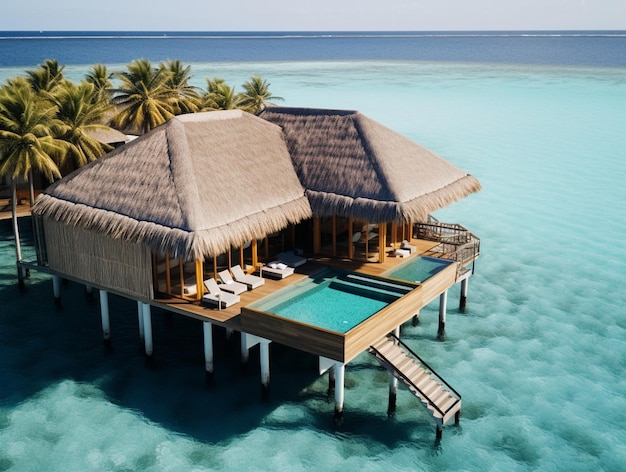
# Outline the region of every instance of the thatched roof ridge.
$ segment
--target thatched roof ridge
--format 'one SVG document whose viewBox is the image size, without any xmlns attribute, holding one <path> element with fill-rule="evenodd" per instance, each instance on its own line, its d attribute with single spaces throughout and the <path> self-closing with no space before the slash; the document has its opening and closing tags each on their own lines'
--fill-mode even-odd
<svg viewBox="0 0 626 472">
<path fill-rule="evenodd" d="M 334 214 L 377 222 L 423 220 L 432 212 L 479 190 L 481 186 L 477 180 L 423 147 L 356 111 L 269 107 L 259 116 L 282 127 L 295 168 L 315 214 L 326 217 Z"/>
<path fill-rule="evenodd" d="M 146 244 L 154 251 L 184 257 L 190 260 L 219 254 L 246 241 L 264 236 L 311 216 L 311 208 L 295 173 L 279 127 L 247 113 L 236 110 L 179 116 L 52 185 L 37 201 L 33 212 L 67 224 L 97 231 L 128 241 Z"/>
</svg>

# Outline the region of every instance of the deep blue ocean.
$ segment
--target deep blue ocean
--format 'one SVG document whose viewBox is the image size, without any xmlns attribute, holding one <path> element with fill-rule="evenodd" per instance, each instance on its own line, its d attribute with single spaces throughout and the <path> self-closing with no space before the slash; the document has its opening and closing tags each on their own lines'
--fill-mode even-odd
<svg viewBox="0 0 626 472">
<path fill-rule="evenodd" d="M 0 82 L 52 57 L 58 59 L 70 79 L 79 81 L 93 63 L 102 62 L 115 71 L 141 56 L 156 62 L 178 58 L 191 65 L 194 85 L 205 87 L 205 78 L 220 77 L 237 87 L 252 75 L 261 75 L 288 106 L 356 109 L 423 145 L 480 179 L 484 190 L 434 214 L 442 221 L 462 223 L 481 238 L 481 255 L 470 283 L 467 312 L 458 311 L 459 287 L 450 290 L 445 342 L 437 339 L 437 302 L 423 309 L 418 326 L 404 325 L 401 338 L 464 396 L 460 426 L 446 425 L 441 442 L 435 442 L 434 426 L 408 391 L 399 390 L 396 416 L 386 416 L 388 377 L 366 353 L 347 365 L 344 423 L 333 424 L 333 401 L 327 397 L 328 379 L 317 375 L 315 358 L 273 343 L 271 347 L 271 397 L 261 401 L 258 352 L 253 351 L 248 368 L 240 367 L 237 335 L 229 342 L 222 330 L 215 329 L 215 386 L 205 385 L 200 322 L 154 310 L 154 361 L 146 363 L 138 338 L 136 302 L 110 296 L 112 345 L 103 348 L 98 301 L 86 298 L 84 288 L 71 282 L 62 287 L 63 309 L 54 308 L 50 276 L 33 271 L 23 292 L 16 285 L 14 242 L 8 220 L 0 222 L 0 471 L 360 471 L 622 471 L 626 462 L 626 215 L 626 32 L 370 33 L 0 33 Z M 28 218 L 21 222 L 27 260 L 31 258 Z"/>
<path fill-rule="evenodd" d="M 296 61 L 397 60 L 451 62 L 475 62 L 626 67 L 626 31 L 550 31 L 528 32 L 258 32 L 254 33 L 160 32 L 0 32 L 0 67 L 31 67 L 49 58 L 55 58 L 62 64 L 127 63 L 139 57 L 158 61 L 175 58 L 187 62 Z"/>
</svg>

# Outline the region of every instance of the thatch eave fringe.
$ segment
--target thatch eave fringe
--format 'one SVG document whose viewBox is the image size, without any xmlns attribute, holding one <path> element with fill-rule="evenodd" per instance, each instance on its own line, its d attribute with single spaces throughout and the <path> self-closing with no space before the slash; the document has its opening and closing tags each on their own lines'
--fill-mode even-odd
<svg viewBox="0 0 626 472">
<path fill-rule="evenodd" d="M 355 198 L 307 189 L 306 194 L 310 202 L 314 214 L 318 216 L 330 216 L 334 215 L 368 221 L 372 223 L 422 221 L 426 220 L 429 214 L 461 199 L 472 193 L 478 192 L 481 188 L 479 181 L 471 175 L 467 175 L 445 187 L 424 195 L 419 196 L 407 202 L 381 201 L 359 197 Z"/>
<path fill-rule="evenodd" d="M 308 201 L 305 196 L 292 201 L 237 220 L 221 226 L 197 231 L 186 231 L 179 228 L 173 228 L 146 221 L 140 221 L 117 213 L 63 200 L 45 194 L 40 196 L 32 210 L 37 215 L 47 217 L 67 225 L 95 231 L 132 243 L 144 244 L 157 253 L 167 253 L 176 258 L 180 257 L 188 261 L 214 257 L 225 252 L 231 247 L 236 247 L 249 240 L 262 238 L 266 235 L 280 230 L 291 224 L 295 224 L 312 216 L 311 209 Z"/>
</svg>

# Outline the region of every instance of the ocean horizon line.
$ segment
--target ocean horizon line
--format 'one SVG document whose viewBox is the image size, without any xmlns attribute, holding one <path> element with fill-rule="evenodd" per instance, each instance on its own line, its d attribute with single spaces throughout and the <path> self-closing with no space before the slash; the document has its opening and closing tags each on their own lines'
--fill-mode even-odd
<svg viewBox="0 0 626 472">
<path fill-rule="evenodd" d="M 194 31 L 172 30 L 0 30 L 0 39 L 76 39 L 87 38 L 102 39 L 131 38 L 152 39 L 188 39 L 242 38 L 252 39 L 256 37 L 265 39 L 296 38 L 366 38 L 370 37 L 383 38 L 456 37 L 460 38 L 467 37 L 626 37 L 626 30 L 254 30 Z"/>
</svg>

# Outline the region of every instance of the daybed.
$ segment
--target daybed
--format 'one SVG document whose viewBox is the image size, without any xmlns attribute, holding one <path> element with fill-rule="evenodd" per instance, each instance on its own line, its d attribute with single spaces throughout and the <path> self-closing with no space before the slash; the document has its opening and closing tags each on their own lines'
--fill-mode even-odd
<svg viewBox="0 0 626 472">
<path fill-rule="evenodd" d="M 307 259 L 304 257 L 299 255 L 294 251 L 287 251 L 276 254 L 276 258 L 281 262 L 285 264 L 294 268 L 298 267 L 306 263 Z"/>
<path fill-rule="evenodd" d="M 277 279 L 283 279 L 293 274 L 295 269 L 282 262 L 278 261 L 274 261 L 260 268 L 260 272 L 261 276 L 266 276 Z"/>
</svg>

